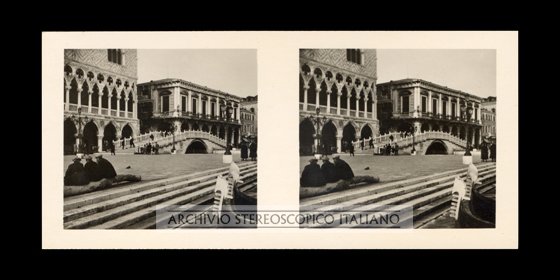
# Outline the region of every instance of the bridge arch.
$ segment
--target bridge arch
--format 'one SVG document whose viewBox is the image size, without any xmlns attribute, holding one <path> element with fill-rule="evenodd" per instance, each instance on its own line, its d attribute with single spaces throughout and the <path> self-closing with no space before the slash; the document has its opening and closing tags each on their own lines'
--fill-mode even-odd
<svg viewBox="0 0 560 280">
<path fill-rule="evenodd" d="M 426 149 L 425 151 L 425 155 L 445 155 L 450 154 L 450 149 L 444 141 L 437 139 L 432 141 Z"/>
<path fill-rule="evenodd" d="M 185 154 L 204 154 L 208 153 L 208 148 L 206 144 L 203 140 L 199 139 L 193 139 L 189 144 L 186 149 L 185 152 Z"/>
</svg>

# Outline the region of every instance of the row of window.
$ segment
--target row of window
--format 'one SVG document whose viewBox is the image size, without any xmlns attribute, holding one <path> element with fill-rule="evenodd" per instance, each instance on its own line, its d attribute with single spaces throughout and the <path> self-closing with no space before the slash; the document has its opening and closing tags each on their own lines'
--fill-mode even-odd
<svg viewBox="0 0 560 280">
<path fill-rule="evenodd" d="M 347 61 L 355 63 L 361 65 L 363 65 L 364 60 L 364 56 L 363 52 L 359 49 L 347 49 Z"/>
<path fill-rule="evenodd" d="M 122 50 L 120 49 L 108 49 L 108 61 L 114 63 L 121 65 L 124 65 L 124 54 Z"/>
<path fill-rule="evenodd" d="M 401 96 L 402 107 L 401 112 L 406 113 L 410 113 L 410 96 Z M 421 113 L 427 113 L 428 111 L 427 104 L 428 98 L 422 95 L 421 108 Z M 432 112 L 437 115 L 439 112 L 438 108 L 438 104 L 439 100 L 437 99 L 432 99 Z M 446 100 L 442 100 L 442 110 L 441 115 L 447 115 L 447 107 L 448 105 Z M 451 116 L 454 117 L 456 116 L 456 103 L 451 103 Z M 478 110 L 474 110 L 474 119 L 476 120 L 478 117 Z"/>
<path fill-rule="evenodd" d="M 242 114 L 242 119 L 247 120 L 249 120 L 254 121 L 255 119 L 254 115 L 244 114 Z"/>
<path fill-rule="evenodd" d="M 493 126 L 484 126 L 482 130 L 484 134 L 490 134 L 495 135 L 495 127 Z"/>
<path fill-rule="evenodd" d="M 483 115 L 483 120 L 491 121 L 495 121 L 495 117 L 494 115 L 484 114 Z"/>
<path fill-rule="evenodd" d="M 243 125 L 242 129 L 242 133 L 247 133 L 256 134 L 256 130 L 255 126 L 251 125 Z"/>
<path fill-rule="evenodd" d="M 194 114 L 200 113 L 203 115 L 208 115 L 207 108 L 208 103 L 206 100 L 202 100 L 201 113 L 198 109 L 198 105 L 199 99 L 193 98 L 191 102 L 191 112 Z M 161 104 L 160 108 L 162 112 L 170 112 L 170 95 L 164 95 L 159 98 L 161 98 Z M 181 111 L 186 113 L 187 109 L 187 96 L 181 96 Z M 216 102 L 210 102 L 210 116 L 216 116 Z M 233 110 L 232 118 L 237 120 L 237 110 Z M 226 117 L 221 114 L 220 115 L 222 117 Z"/>
</svg>

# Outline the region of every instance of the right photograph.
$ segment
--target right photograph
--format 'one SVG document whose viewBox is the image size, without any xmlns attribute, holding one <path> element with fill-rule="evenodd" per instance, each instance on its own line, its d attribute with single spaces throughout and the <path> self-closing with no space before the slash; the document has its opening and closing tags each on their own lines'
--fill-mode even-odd
<svg viewBox="0 0 560 280">
<path fill-rule="evenodd" d="M 320 218 L 299 227 L 386 228 L 496 228 L 496 49 L 299 49 L 299 114 L 300 212 Z"/>
</svg>

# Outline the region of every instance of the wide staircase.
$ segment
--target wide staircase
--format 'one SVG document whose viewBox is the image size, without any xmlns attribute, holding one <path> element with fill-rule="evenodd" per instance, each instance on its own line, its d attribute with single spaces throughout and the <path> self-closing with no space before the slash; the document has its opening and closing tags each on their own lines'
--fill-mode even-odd
<svg viewBox="0 0 560 280">
<path fill-rule="evenodd" d="M 463 149 L 465 149 L 467 145 L 467 141 L 451 134 L 446 132 L 438 131 L 425 131 L 420 133 L 416 133 L 413 140 L 412 134 L 405 137 L 399 132 L 394 132 L 378 136 L 373 138 L 373 142 L 376 150 L 385 145 L 390 144 L 397 143 L 399 149 L 403 149 L 412 146 L 413 142 L 416 144 L 423 142 L 437 139 L 442 140 L 446 140 Z M 355 149 L 356 154 L 362 153 L 366 153 L 370 154 L 372 152 L 368 148 L 371 137 L 366 139 L 364 147 L 368 149 L 361 150 L 360 141 L 353 142 Z"/>
<path fill-rule="evenodd" d="M 113 141 L 116 151 L 132 153 L 138 150 L 138 148 L 150 142 L 157 142 L 161 148 L 165 148 L 171 146 L 173 142 L 177 143 L 191 139 L 201 139 L 209 141 L 220 147 L 225 149 L 227 145 L 226 139 L 221 138 L 208 132 L 196 130 L 184 130 L 186 131 L 176 132 L 174 136 L 171 134 L 165 135 L 164 133 L 157 131 L 133 137 L 133 141 L 136 147 L 130 147 L 130 140 L 132 137 L 125 138 L 125 148 L 122 150 L 122 140 Z M 150 135 L 153 135 L 155 139 L 151 139 Z"/>
<path fill-rule="evenodd" d="M 386 183 L 380 183 L 343 191 L 302 199 L 300 206 L 304 209 L 313 209 L 312 213 L 324 213 L 343 208 L 359 212 L 375 211 L 381 205 L 385 206 L 390 205 L 399 208 L 399 206 L 413 206 L 413 216 L 406 217 L 406 219 L 413 219 L 414 228 L 418 228 L 447 212 L 451 208 L 452 190 L 455 176 L 459 176 L 464 179 L 466 175 L 467 167 L 463 168 L 405 180 Z M 481 184 L 477 187 L 490 191 L 495 190 L 496 172 L 496 163 L 482 163 L 477 165 Z M 403 224 L 407 222 L 403 220 Z"/>
<path fill-rule="evenodd" d="M 206 205 L 212 202 L 214 195 L 214 188 L 217 175 L 228 175 L 229 166 L 216 169 L 147 182 L 126 184 L 109 189 L 65 198 L 64 205 L 64 229 L 82 229 L 86 228 L 99 229 L 114 229 L 125 228 L 129 229 L 140 228 L 156 228 L 156 205 L 182 205 L 187 204 Z M 247 191 L 249 195 L 256 194 L 257 168 L 256 162 L 238 163 L 243 184 L 238 187 L 242 191 Z"/>
</svg>

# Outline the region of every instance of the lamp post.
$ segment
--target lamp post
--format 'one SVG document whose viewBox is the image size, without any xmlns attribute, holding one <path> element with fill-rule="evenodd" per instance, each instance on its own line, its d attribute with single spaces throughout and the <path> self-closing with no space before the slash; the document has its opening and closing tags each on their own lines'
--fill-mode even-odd
<svg viewBox="0 0 560 280">
<path fill-rule="evenodd" d="M 316 108 L 316 115 L 314 118 L 312 114 L 309 118 L 315 123 L 316 127 L 315 139 L 317 140 L 317 145 L 316 145 L 314 153 L 317 154 L 319 153 L 320 140 L 321 134 L 319 133 L 321 125 L 327 121 L 326 115 L 325 117 L 324 115 L 322 119 L 321 120 L 320 113 L 320 107 Z M 325 153 L 325 151 L 322 152 Z"/>
<path fill-rule="evenodd" d="M 175 153 L 176 148 L 175 145 L 175 131 L 177 128 L 177 127 L 174 123 L 171 125 L 172 131 L 172 151 L 170 152 Z"/>
<path fill-rule="evenodd" d="M 81 108 L 82 107 L 78 107 L 78 121 L 77 119 L 78 125 L 78 132 L 76 136 L 78 144 L 77 147 L 77 154 L 83 154 L 84 152 L 82 146 L 83 146 L 82 137 L 83 139 L 82 128 Z M 85 116 L 84 121 L 84 123 L 87 123 L 89 120 L 87 116 Z M 72 119 L 75 120 L 75 116 L 73 114 Z"/>
<path fill-rule="evenodd" d="M 416 151 L 415 148 L 415 133 L 417 128 L 416 127 L 415 125 L 414 127 L 414 123 L 411 123 L 410 126 L 410 131 L 412 134 L 413 139 L 412 146 L 411 154 L 414 155 L 415 155 Z"/>
</svg>

